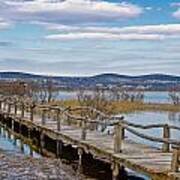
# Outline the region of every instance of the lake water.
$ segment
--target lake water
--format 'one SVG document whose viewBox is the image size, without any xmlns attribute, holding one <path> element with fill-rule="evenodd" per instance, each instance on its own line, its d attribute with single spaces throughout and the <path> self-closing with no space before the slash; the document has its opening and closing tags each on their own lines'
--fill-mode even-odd
<svg viewBox="0 0 180 180">
<path fill-rule="evenodd" d="M 143 125 L 154 124 L 165 124 L 174 125 L 180 127 L 180 112 L 175 113 L 171 112 L 134 112 L 136 113 L 124 114 L 125 120 L 129 121 L 130 122 Z M 148 135 L 150 135 L 156 137 L 162 137 L 163 132 L 162 131 L 161 129 L 152 129 L 148 130 L 143 130 L 145 131 L 139 130 L 142 132 Z M 130 133 L 127 133 L 128 138 L 135 139 L 136 139 L 136 141 L 151 145 L 152 146 L 160 147 L 160 144 L 149 141 L 144 140 L 140 138 L 138 138 Z M 171 138 L 178 140 L 180 139 L 180 131 L 176 130 L 171 130 Z"/>
<path fill-rule="evenodd" d="M 168 92 L 166 91 L 161 91 L 163 92 L 158 91 L 156 92 L 148 91 L 144 93 L 144 101 L 148 103 L 170 103 L 170 98 L 169 100 Z M 60 91 L 58 96 L 57 99 L 62 100 L 77 99 L 77 92 L 75 91 Z"/>
<path fill-rule="evenodd" d="M 11 134 L 0 125 L 0 149 L 1 149 L 7 152 L 11 153 L 20 154 L 18 153 L 22 154 L 23 153 L 25 155 L 30 155 L 30 150 L 31 151 L 32 151 L 32 155 L 30 156 L 36 157 L 34 158 L 38 158 L 42 156 L 40 154 L 36 152 L 31 149 L 29 145 L 22 143 L 21 139 L 16 138 L 13 134 Z M 23 151 L 22 149 L 23 146 Z"/>
</svg>

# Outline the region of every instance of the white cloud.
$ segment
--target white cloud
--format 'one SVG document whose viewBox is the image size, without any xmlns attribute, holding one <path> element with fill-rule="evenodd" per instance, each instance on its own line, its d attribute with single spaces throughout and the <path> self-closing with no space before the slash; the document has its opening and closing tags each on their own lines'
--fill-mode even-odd
<svg viewBox="0 0 180 180">
<path fill-rule="evenodd" d="M 117 20 L 129 18 L 133 18 L 139 16 L 143 12 L 142 8 L 136 5 L 124 2 L 120 3 L 116 3 L 100 0 L 58 0 L 54 1 L 50 0 L 45 0 L 23 1 L 10 1 L 5 0 L 4 4 L 11 13 L 12 14 L 7 16 L 18 19 L 29 18 L 33 20 L 39 20 L 44 21 L 74 23 L 89 22 L 106 21 Z"/>
<path fill-rule="evenodd" d="M 178 10 L 173 13 L 173 17 L 178 18 L 176 19 L 180 19 L 180 7 Z"/>
<path fill-rule="evenodd" d="M 164 36 L 163 35 L 149 34 L 121 34 L 103 33 L 69 33 L 67 34 L 58 34 L 50 35 L 46 36 L 46 39 L 55 40 L 69 40 L 86 39 L 97 39 L 114 40 L 160 40 L 164 38 Z"/>
<path fill-rule="evenodd" d="M 149 7 L 145 7 L 145 9 L 149 11 L 153 9 L 154 8 L 147 6 Z"/>
<path fill-rule="evenodd" d="M 1 18 L 0 19 L 0 30 L 8 28 L 10 25 L 10 23 Z"/>
<path fill-rule="evenodd" d="M 172 7 L 180 7 L 180 2 L 174 2 L 170 4 Z"/>
<path fill-rule="evenodd" d="M 180 34 L 180 24 L 169 24 L 151 25 L 134 26 L 120 27 L 94 27 L 89 26 L 85 27 L 79 26 L 71 26 L 55 24 L 45 23 L 40 23 L 40 24 L 45 26 L 48 30 L 53 30 L 61 32 L 103 32 L 108 33 L 106 32 L 113 33 L 131 33 L 150 34 L 154 34 L 152 33 L 159 34 L 166 34 L 170 35 Z"/>
<path fill-rule="evenodd" d="M 94 39 L 125 40 L 161 40 L 167 38 L 180 38 L 180 24 L 171 24 L 153 25 L 139 26 L 121 27 L 123 28 L 117 27 L 87 27 L 73 26 L 69 26 L 53 24 L 43 24 L 48 30 L 53 31 L 57 31 L 56 34 L 53 34 L 46 36 L 46 39 L 66 40 L 83 39 Z"/>
</svg>

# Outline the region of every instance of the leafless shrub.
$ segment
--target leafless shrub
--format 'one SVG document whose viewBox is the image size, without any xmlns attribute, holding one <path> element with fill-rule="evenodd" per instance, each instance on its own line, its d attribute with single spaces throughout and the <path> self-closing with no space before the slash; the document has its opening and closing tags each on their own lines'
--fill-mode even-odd
<svg viewBox="0 0 180 180">
<path fill-rule="evenodd" d="M 123 89 L 119 88 L 114 88 L 109 91 L 110 97 L 111 100 L 114 101 L 122 101 L 137 102 L 143 102 L 144 100 L 144 92 L 142 91 L 127 91 Z"/>
<path fill-rule="evenodd" d="M 29 84 L 29 88 L 27 96 L 32 98 L 34 101 L 42 103 L 49 103 L 56 99 L 58 95 L 59 91 L 57 87 L 55 85 L 52 79 L 50 78 L 46 78 L 48 79 L 44 79 L 34 82 L 32 82 Z"/>
<path fill-rule="evenodd" d="M 106 93 L 105 90 L 97 88 L 97 89 L 93 90 L 95 91 L 90 92 L 83 90 L 79 90 L 78 94 L 77 92 L 77 97 L 78 101 L 81 106 L 86 106 L 94 108 L 98 110 L 107 114 L 111 114 L 113 110 L 113 108 L 112 101 L 106 97 Z"/>
<path fill-rule="evenodd" d="M 180 92 L 178 87 L 174 87 L 176 88 L 172 88 L 169 92 L 169 97 L 171 101 L 174 105 L 180 105 Z"/>
</svg>

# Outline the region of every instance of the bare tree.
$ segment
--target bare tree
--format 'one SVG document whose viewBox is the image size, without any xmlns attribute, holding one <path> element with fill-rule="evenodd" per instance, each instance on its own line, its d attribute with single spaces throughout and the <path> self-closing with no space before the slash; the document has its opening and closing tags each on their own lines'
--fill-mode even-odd
<svg viewBox="0 0 180 180">
<path fill-rule="evenodd" d="M 169 97 L 171 101 L 174 105 L 180 105 L 180 93 L 179 89 L 180 89 L 179 87 L 175 87 L 171 89 L 170 89 L 169 93 Z"/>
<path fill-rule="evenodd" d="M 96 109 L 107 114 L 111 114 L 113 109 L 113 105 L 111 100 L 106 97 L 106 93 L 105 90 L 98 88 L 97 87 L 94 91 L 90 92 L 83 90 L 79 90 L 78 94 L 77 92 L 77 97 L 78 101 L 81 106 L 88 106 Z"/>
<path fill-rule="evenodd" d="M 142 91 L 127 91 L 121 88 L 111 88 L 113 89 L 109 90 L 110 98 L 112 101 L 122 101 L 137 102 L 143 102 L 144 98 L 144 92 Z"/>
<path fill-rule="evenodd" d="M 32 82 L 29 84 L 28 96 L 34 99 L 34 101 L 36 101 L 42 103 L 49 103 L 56 99 L 58 95 L 59 91 L 59 90 L 55 85 L 55 83 L 54 83 L 52 78 L 51 77 L 47 77 L 49 78 L 38 80 L 40 81 Z"/>
</svg>

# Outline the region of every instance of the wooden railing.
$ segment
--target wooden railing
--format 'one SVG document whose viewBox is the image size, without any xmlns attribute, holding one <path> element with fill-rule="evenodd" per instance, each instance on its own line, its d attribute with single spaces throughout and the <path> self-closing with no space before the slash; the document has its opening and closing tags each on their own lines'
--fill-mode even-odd
<svg viewBox="0 0 180 180">
<path fill-rule="evenodd" d="M 24 118 L 25 114 L 25 111 L 28 111 L 30 115 L 29 119 L 33 122 L 34 120 L 34 115 L 41 112 L 41 122 L 42 126 L 46 126 L 46 118 L 47 114 L 54 118 L 50 118 L 57 122 L 57 131 L 61 131 L 62 120 L 66 119 L 66 123 L 71 124 L 70 120 L 75 124 L 81 124 L 78 126 L 82 128 L 81 134 L 81 138 L 84 142 L 86 140 L 88 127 L 89 124 L 93 124 L 109 126 L 114 126 L 114 152 L 119 153 L 123 152 L 123 142 L 125 138 L 125 132 L 127 131 L 140 138 L 158 143 L 162 143 L 162 152 L 167 153 L 173 151 L 172 159 L 171 168 L 173 172 L 178 172 L 180 165 L 180 140 L 171 139 L 171 129 L 177 130 L 180 134 L 180 127 L 166 124 L 158 124 L 142 125 L 133 123 L 126 121 L 123 117 L 109 116 L 100 111 L 90 107 L 77 107 L 73 108 L 69 107 L 65 108 L 54 105 L 55 106 L 45 105 L 41 105 L 30 102 L 20 101 L 15 98 L 0 98 L 0 110 L 4 112 L 6 110 L 6 114 L 12 114 L 16 115 L 19 109 L 21 113 L 21 118 Z M 142 133 L 141 129 L 142 130 L 155 129 L 153 128 L 163 129 L 163 138 L 155 137 Z M 92 119 L 86 112 L 90 112 L 96 115 L 96 119 Z M 13 106 L 13 112 L 11 111 Z"/>
</svg>

